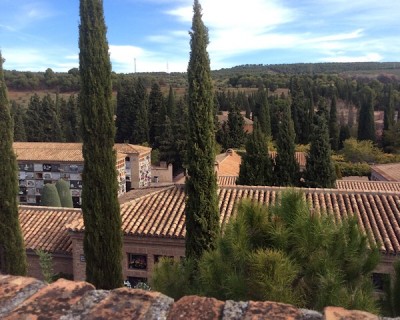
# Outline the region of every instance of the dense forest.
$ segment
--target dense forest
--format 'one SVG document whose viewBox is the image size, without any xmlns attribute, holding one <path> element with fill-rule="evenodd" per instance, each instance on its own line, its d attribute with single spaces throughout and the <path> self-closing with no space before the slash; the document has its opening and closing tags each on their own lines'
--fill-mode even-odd
<svg viewBox="0 0 400 320">
<path fill-rule="evenodd" d="M 374 146 L 395 154 L 400 152 L 399 122 L 400 112 L 400 63 L 321 63 L 316 64 L 258 65 L 246 65 L 211 72 L 214 88 L 214 109 L 215 117 L 223 112 L 228 112 L 227 120 L 220 123 L 216 122 L 215 130 L 218 147 L 217 152 L 229 148 L 245 148 L 248 135 L 243 131 L 245 117 L 257 122 L 262 134 L 273 142 L 272 147 L 279 143 L 283 130 L 279 126 L 288 111 L 294 128 L 294 142 L 298 145 L 309 145 L 313 136 L 313 127 L 318 120 L 326 123 L 330 147 L 335 153 L 344 147 L 344 141 L 352 137 L 373 142 Z M 162 161 L 174 164 L 175 173 L 185 168 L 185 158 L 187 130 L 187 86 L 186 73 L 152 73 L 120 74 L 112 73 L 116 122 L 116 141 L 150 145 L 154 150 L 153 157 L 155 162 Z M 16 141 L 63 141 L 70 142 L 81 141 L 80 120 L 78 109 L 79 70 L 75 68 L 65 73 L 56 73 L 48 68 L 44 73 L 5 71 L 5 77 L 10 93 Z"/>
</svg>

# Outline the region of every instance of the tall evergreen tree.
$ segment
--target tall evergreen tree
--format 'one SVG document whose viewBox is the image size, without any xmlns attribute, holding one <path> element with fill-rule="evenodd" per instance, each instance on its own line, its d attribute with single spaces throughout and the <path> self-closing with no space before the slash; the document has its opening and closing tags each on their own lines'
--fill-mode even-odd
<svg viewBox="0 0 400 320">
<path fill-rule="evenodd" d="M 163 96 L 160 87 L 157 82 L 154 82 L 151 89 L 149 96 L 149 111 L 150 115 L 149 120 L 149 135 L 150 143 L 153 148 L 158 148 L 158 140 L 162 133 L 162 126 L 166 115 Z"/>
<path fill-rule="evenodd" d="M 122 243 L 121 220 L 117 195 L 118 190 L 116 166 L 116 155 L 113 149 L 115 133 L 114 119 L 114 111 L 112 105 L 111 67 L 108 44 L 106 37 L 106 27 L 104 19 L 103 2 L 99 0 L 80 0 L 80 9 L 79 43 L 80 51 L 79 55 L 80 65 L 81 89 L 79 101 L 82 119 L 83 154 L 84 162 L 82 200 L 82 209 L 85 227 L 84 242 L 84 250 L 86 262 L 86 279 L 98 288 L 109 289 L 120 287 L 123 283 L 122 270 Z"/>
<path fill-rule="evenodd" d="M 375 129 L 374 114 L 373 102 L 374 98 L 374 93 L 372 89 L 367 86 L 362 89 L 360 96 L 360 106 L 358 126 L 358 140 L 370 140 L 374 142 L 376 141 Z"/>
<path fill-rule="evenodd" d="M 198 260 L 204 251 L 214 248 L 216 239 L 220 231 L 216 176 L 214 171 L 215 151 L 214 114 L 213 93 L 209 59 L 207 47 L 209 41 L 207 29 L 202 20 L 201 6 L 198 0 L 194 0 L 193 8 L 194 12 L 192 23 L 191 39 L 190 43 L 191 49 L 188 69 L 189 97 L 188 95 L 189 107 L 188 118 L 189 128 L 187 154 L 188 168 L 188 178 L 186 182 L 187 195 L 186 214 L 186 257 Z"/>
<path fill-rule="evenodd" d="M 271 136 L 271 126 L 270 109 L 269 109 L 267 93 L 263 88 L 260 88 L 258 92 L 257 92 L 255 96 L 255 100 L 254 113 L 253 118 L 255 118 L 258 120 L 260 128 L 263 134 L 267 136 Z"/>
<path fill-rule="evenodd" d="M 301 144 L 307 144 L 309 141 L 309 134 L 308 128 L 310 127 L 307 104 L 304 96 L 304 92 L 301 85 L 299 77 L 293 77 L 291 80 L 291 89 L 290 91 L 292 99 L 291 109 L 293 122 L 296 135 L 296 141 Z"/>
<path fill-rule="evenodd" d="M 246 152 L 243 156 L 238 179 L 236 183 L 239 185 L 272 185 L 272 163 L 268 151 L 267 138 L 260 128 L 257 121 L 254 124 L 254 128 L 252 134 L 248 138 L 246 144 Z"/>
<path fill-rule="evenodd" d="M 40 142 L 44 141 L 44 134 L 43 121 L 41 118 L 41 101 L 39 96 L 35 93 L 30 99 L 27 110 L 25 120 L 25 126 L 27 141 L 32 142 Z"/>
<path fill-rule="evenodd" d="M 338 150 L 339 136 L 339 128 L 337 116 L 336 96 L 334 94 L 331 101 L 330 111 L 329 132 L 330 141 L 331 147 L 332 150 L 336 151 Z"/>
<path fill-rule="evenodd" d="M 121 143 L 127 142 L 131 139 L 134 125 L 134 113 L 135 115 L 134 106 L 135 92 L 134 83 L 132 79 L 123 79 L 120 83 L 118 88 L 117 95 L 116 118 L 116 142 Z"/>
<path fill-rule="evenodd" d="M 172 86 L 170 86 L 168 96 L 166 102 L 166 107 L 167 115 L 168 115 L 170 119 L 173 119 L 175 117 L 176 111 L 176 106 L 175 95 Z"/>
<path fill-rule="evenodd" d="M 41 204 L 42 206 L 53 207 L 61 207 L 61 202 L 59 194 L 55 184 L 49 183 L 48 183 L 44 185 L 41 196 Z"/>
<path fill-rule="evenodd" d="M 392 85 L 389 85 L 387 89 L 387 94 L 385 103 L 384 120 L 384 130 L 389 130 L 394 124 L 394 109 L 393 92 Z"/>
<path fill-rule="evenodd" d="M 0 151 L 1 166 L 0 167 L 0 271 L 6 274 L 21 275 L 25 275 L 27 270 L 27 265 L 23 238 L 19 222 L 17 198 L 18 193 L 17 166 L 16 157 L 13 148 L 13 129 L 9 106 L 6 84 L 4 79 L 3 60 L 2 55 L 0 51 Z"/>
<path fill-rule="evenodd" d="M 42 142 L 59 142 L 63 141 L 62 133 L 58 116 L 55 102 L 48 93 L 47 95 L 43 97 L 41 104 L 40 114 L 40 118 L 43 126 L 43 133 Z"/>
<path fill-rule="evenodd" d="M 308 187 L 328 188 L 333 188 L 336 180 L 335 168 L 331 159 L 331 151 L 329 141 L 329 134 L 325 118 L 321 115 L 316 115 L 311 138 L 310 150 L 306 158 L 306 163 L 305 182 Z"/>
<path fill-rule="evenodd" d="M 290 116 L 290 106 L 286 104 L 284 107 L 280 116 L 278 128 L 278 133 L 276 141 L 277 151 L 277 155 L 275 159 L 274 174 L 274 184 L 280 186 L 294 186 L 298 184 L 299 180 L 299 165 L 296 160 L 295 155 L 295 132 L 292 118 Z"/>
<path fill-rule="evenodd" d="M 179 99 L 176 105 L 176 109 L 177 111 L 175 116 L 174 121 L 172 121 L 174 136 L 174 147 L 176 151 L 176 155 L 174 165 L 174 173 L 180 172 L 186 166 L 187 154 L 187 149 L 188 139 L 187 141 L 188 133 L 188 108 L 186 96 Z"/>
<path fill-rule="evenodd" d="M 14 126 L 14 141 L 16 141 L 21 142 L 26 141 L 26 135 L 24 119 L 25 117 L 25 112 L 23 107 L 15 102 L 16 101 L 12 101 L 11 110 L 11 115 L 13 120 Z"/>
<path fill-rule="evenodd" d="M 174 134 L 172 128 L 172 124 L 171 120 L 169 116 L 165 116 L 165 119 L 161 128 L 163 133 L 159 138 L 158 142 L 160 155 L 160 160 L 163 161 L 167 162 L 169 164 L 174 164 L 176 155 L 176 150 L 174 146 Z"/>
<path fill-rule="evenodd" d="M 139 77 L 135 83 L 134 90 L 134 95 L 133 120 L 131 124 L 132 130 L 132 134 L 129 140 L 130 143 L 137 144 L 149 143 L 149 127 L 148 104 L 148 97 L 144 83 L 143 78 Z"/>
</svg>

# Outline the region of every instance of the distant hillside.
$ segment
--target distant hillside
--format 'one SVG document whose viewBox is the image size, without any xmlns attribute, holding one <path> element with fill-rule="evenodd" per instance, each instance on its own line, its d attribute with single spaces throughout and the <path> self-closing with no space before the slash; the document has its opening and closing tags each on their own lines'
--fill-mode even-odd
<svg viewBox="0 0 400 320">
<path fill-rule="evenodd" d="M 265 81 L 273 82 L 276 87 L 287 87 L 289 76 L 296 74 L 303 75 L 338 74 L 342 76 L 375 78 L 382 77 L 387 77 L 391 79 L 400 79 L 400 62 L 355 62 L 353 63 L 307 63 L 262 65 L 250 64 L 212 71 L 212 76 L 217 87 L 252 88 L 257 87 L 257 82 L 261 81 L 265 83 Z M 9 90 L 18 92 L 25 91 L 33 92 L 38 91 L 68 93 L 79 91 L 79 72 L 77 68 L 73 68 L 67 72 L 61 73 L 53 72 L 50 68 L 43 72 L 25 72 L 5 70 L 5 78 Z M 150 87 L 153 81 L 157 81 L 162 88 L 167 88 L 171 85 L 175 88 L 186 88 L 187 84 L 187 78 L 186 73 L 175 73 L 154 72 L 150 73 L 121 74 L 113 73 L 113 82 L 114 90 L 116 90 L 121 80 L 131 77 L 143 77 L 146 87 Z"/>
</svg>

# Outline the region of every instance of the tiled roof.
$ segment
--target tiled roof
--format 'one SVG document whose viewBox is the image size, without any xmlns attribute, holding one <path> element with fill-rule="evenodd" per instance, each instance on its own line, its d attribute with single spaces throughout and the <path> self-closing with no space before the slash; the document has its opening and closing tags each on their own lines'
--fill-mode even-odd
<svg viewBox="0 0 400 320">
<path fill-rule="evenodd" d="M 373 191 L 377 191 L 400 192 L 400 182 L 378 181 L 371 181 L 351 180 L 336 180 L 336 188 L 344 190 L 356 190 Z"/>
<path fill-rule="evenodd" d="M 67 231 L 66 225 L 76 219 L 81 218 L 81 209 L 65 208 L 39 207 L 37 206 L 19 206 L 19 215 L 20 223 L 25 242 L 26 249 L 30 250 L 41 249 L 52 253 L 71 254 L 72 248 L 72 244 Z"/>
<path fill-rule="evenodd" d="M 18 161 L 38 161 L 61 162 L 82 162 L 84 161 L 82 153 L 82 143 L 67 143 L 45 142 L 14 142 L 13 146 L 16 154 Z M 123 159 L 127 156 L 115 146 L 115 149 L 117 149 L 117 160 Z M 130 145 L 129 146 L 135 147 L 137 146 Z"/>
<path fill-rule="evenodd" d="M 391 163 L 389 164 L 385 164 L 375 165 L 371 166 L 372 174 L 374 171 L 376 172 L 380 175 L 384 177 L 387 181 L 399 181 L 400 183 L 400 163 Z"/>
<path fill-rule="evenodd" d="M 297 162 L 301 168 L 305 168 L 306 164 L 306 157 L 307 153 L 305 152 L 295 152 L 295 157 Z M 272 159 L 275 159 L 277 155 L 277 151 L 269 151 L 269 154 Z"/>
<path fill-rule="evenodd" d="M 5 275 L 0 275 L 0 318 L 5 319 L 133 319 L 137 320 L 154 319 L 162 320 L 173 319 L 206 319 L 210 320 L 247 319 L 303 319 L 328 320 L 351 319 L 355 320 L 378 319 L 375 315 L 362 311 L 353 311 L 338 307 L 325 307 L 323 314 L 312 310 L 300 309 L 288 304 L 266 301 L 221 301 L 214 298 L 195 296 L 186 296 L 176 301 L 165 295 L 155 291 L 146 291 L 138 289 L 122 288 L 111 290 L 96 290 L 94 286 L 86 282 L 71 281 L 60 279 L 53 283 L 48 284 L 33 278 Z"/>
<path fill-rule="evenodd" d="M 227 152 L 220 154 L 216 156 L 216 161 L 218 164 L 217 175 L 220 176 L 237 176 L 239 175 L 241 160 L 241 156 L 233 150 L 229 149 Z"/>
<path fill-rule="evenodd" d="M 218 185 L 221 186 L 232 186 L 236 185 L 236 181 L 238 177 L 239 176 L 218 176 L 217 181 Z"/>
<path fill-rule="evenodd" d="M 381 251 L 388 254 L 400 254 L 400 195 L 396 193 L 385 193 L 342 190 L 332 189 L 298 189 L 303 191 L 307 200 L 316 214 L 324 214 L 324 210 L 338 222 L 354 213 L 357 218 L 362 230 L 370 232 L 375 243 L 379 243 Z M 167 188 L 132 201 L 121 206 L 124 233 L 129 235 L 185 239 L 185 217 L 184 213 L 186 196 L 182 187 L 175 186 Z M 220 221 L 223 226 L 235 213 L 235 207 L 239 200 L 248 198 L 263 204 L 269 204 L 274 203 L 280 192 L 286 188 L 272 187 L 234 186 L 230 187 L 222 187 L 218 190 L 220 214 Z M 83 232 L 83 221 L 79 218 L 68 226 L 73 231 Z"/>
<path fill-rule="evenodd" d="M 148 147 L 137 145 L 121 143 L 116 143 L 114 146 L 117 151 L 121 153 L 129 154 L 133 154 L 144 155 L 150 153 L 152 149 Z"/>
</svg>

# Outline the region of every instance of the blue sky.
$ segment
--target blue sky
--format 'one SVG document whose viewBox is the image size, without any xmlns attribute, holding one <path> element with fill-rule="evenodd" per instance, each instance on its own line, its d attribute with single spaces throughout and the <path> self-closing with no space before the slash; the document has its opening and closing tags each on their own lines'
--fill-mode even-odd
<svg viewBox="0 0 400 320">
<path fill-rule="evenodd" d="M 209 29 L 210 43 L 208 48 L 212 70 L 244 64 L 265 64 L 309 62 L 400 61 L 400 0 L 199 0 L 203 8 L 203 20 Z M 192 0 L 103 0 L 104 5 L 111 59 L 114 71 L 127 73 L 134 72 L 134 58 L 137 72 L 167 71 L 174 72 L 186 71 L 189 55 L 189 36 L 192 14 Z M 79 0 L 0 0 L 0 49 L 6 61 L 4 68 L 9 70 L 32 71 L 43 71 L 50 67 L 55 71 L 65 71 L 78 66 L 78 44 Z"/>
</svg>

